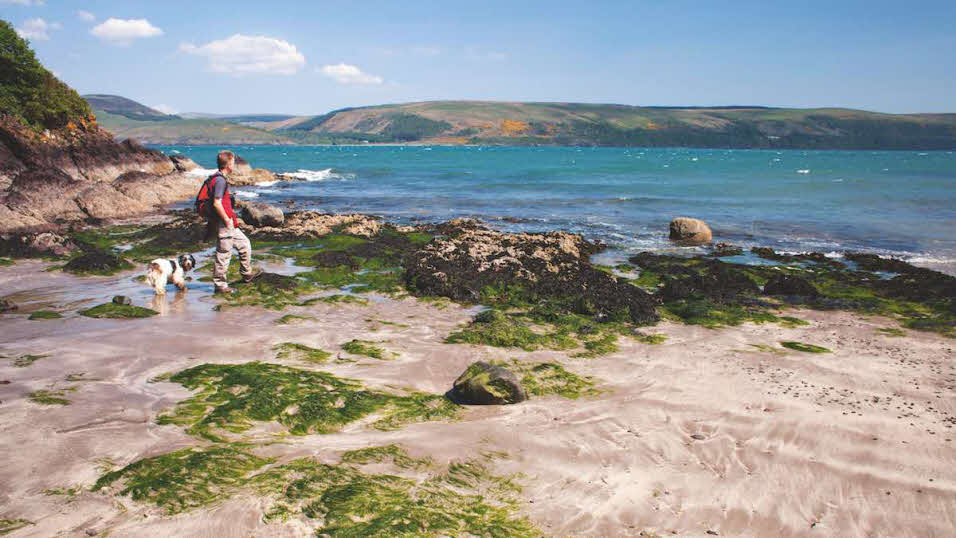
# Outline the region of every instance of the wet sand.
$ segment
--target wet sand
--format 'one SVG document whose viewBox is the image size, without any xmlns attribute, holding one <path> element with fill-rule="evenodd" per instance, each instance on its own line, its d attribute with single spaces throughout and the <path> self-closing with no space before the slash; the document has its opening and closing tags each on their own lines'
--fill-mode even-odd
<svg viewBox="0 0 956 538">
<path fill-rule="evenodd" d="M 333 461 L 344 450 L 393 442 L 442 463 L 497 449 L 509 455 L 493 464 L 498 473 L 522 472 L 523 512 L 548 536 L 637 536 L 640 532 L 685 536 L 771 536 L 951 536 L 956 528 L 956 362 L 956 341 L 932 334 L 909 331 L 897 338 L 875 331 L 898 324 L 888 319 L 836 312 L 792 311 L 812 324 L 799 328 L 752 324 L 717 330 L 662 322 L 650 331 L 669 336 L 663 345 L 649 345 L 622 338 L 619 351 L 597 359 L 571 358 L 568 353 L 443 344 L 444 337 L 475 312 L 452 304 L 443 308 L 411 298 L 370 300 L 368 305 L 323 303 L 276 312 L 253 307 L 214 309 L 210 284 L 192 282 L 184 295 L 171 292 L 158 303 L 133 270 L 114 277 L 81 278 L 44 270 L 48 263 L 25 261 L 0 269 L 0 290 L 22 306 L 19 311 L 0 315 L 0 355 L 49 354 L 23 369 L 1 360 L 0 444 L 6 462 L 0 469 L 0 517 L 34 521 L 11 536 L 85 535 L 87 529 L 116 536 L 307 536 L 315 532 L 302 520 L 267 524 L 262 521 L 263 501 L 244 494 L 214 506 L 170 517 L 151 505 L 88 491 L 106 460 L 116 466 L 198 443 L 179 426 L 154 424 L 157 415 L 191 394 L 175 382 L 149 382 L 153 377 L 206 362 L 267 361 L 320 369 L 376 387 L 397 386 L 440 394 L 474 360 L 508 359 L 557 361 L 576 374 L 594 376 L 603 393 L 577 400 L 546 396 L 513 406 L 468 407 L 459 421 L 418 423 L 387 432 L 352 424 L 336 434 L 291 437 L 262 451 L 281 460 L 304 456 Z M 400 356 L 391 362 L 369 359 L 316 366 L 274 359 L 273 344 L 289 341 L 337 352 L 343 343 L 355 338 L 377 341 Z M 156 307 L 163 315 L 140 320 L 105 320 L 80 317 L 75 312 L 118 294 L 130 295 L 136 305 Z M 40 406 L 25 397 L 30 391 L 75 386 L 68 406 Z M 833 353 L 811 355 L 778 347 L 786 339 L 826 346 Z M 65 311 L 64 319 L 29 321 L 26 314 L 39 307 Z M 289 312 L 317 318 L 279 326 L 274 320 Z M 81 487 L 75 496 L 49 495 L 47 489 Z M 749 344 L 774 345 L 778 351 L 762 351 Z M 68 374 L 81 374 L 86 381 L 65 382 Z"/>
</svg>

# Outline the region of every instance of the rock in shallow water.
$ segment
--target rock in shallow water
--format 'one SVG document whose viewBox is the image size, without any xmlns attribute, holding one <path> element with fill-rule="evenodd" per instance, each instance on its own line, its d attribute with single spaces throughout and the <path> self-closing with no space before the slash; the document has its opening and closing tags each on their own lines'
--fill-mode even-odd
<svg viewBox="0 0 956 538">
<path fill-rule="evenodd" d="M 453 399 L 463 404 L 480 405 L 497 405 L 518 403 L 527 399 L 527 395 L 516 375 L 503 367 L 480 361 L 472 364 L 464 371 L 454 383 L 451 393 Z"/>
<path fill-rule="evenodd" d="M 677 217 L 670 222 L 670 239 L 681 242 L 697 244 L 710 243 L 712 240 L 712 231 L 704 221 L 697 219 L 685 217 Z"/>
<path fill-rule="evenodd" d="M 112 298 L 112 303 L 119 305 L 126 305 L 128 306 L 132 304 L 132 302 L 130 298 L 126 296 L 121 295 L 117 295 Z"/>
<path fill-rule="evenodd" d="M 13 302 L 7 299 L 0 299 L 0 313 L 4 312 L 17 310 L 18 306 Z"/>
</svg>

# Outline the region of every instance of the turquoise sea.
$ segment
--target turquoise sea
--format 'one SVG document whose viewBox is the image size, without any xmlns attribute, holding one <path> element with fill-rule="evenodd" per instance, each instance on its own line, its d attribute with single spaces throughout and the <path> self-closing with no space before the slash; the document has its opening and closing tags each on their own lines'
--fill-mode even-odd
<svg viewBox="0 0 956 538">
<path fill-rule="evenodd" d="M 288 182 L 238 189 L 240 197 L 270 202 L 296 199 L 298 209 L 312 208 L 330 212 L 365 212 L 403 223 L 438 221 L 463 216 L 480 218 L 499 229 L 536 231 L 567 230 L 609 243 L 614 257 L 637 251 L 672 248 L 667 239 L 668 221 L 678 215 L 705 219 L 714 230 L 716 240 L 747 246 L 762 245 L 785 251 L 819 251 L 835 255 L 848 250 L 894 255 L 951 272 L 956 268 L 956 152 L 788 151 L 697 149 L 362 146 L 231 146 L 255 167 L 301 175 L 310 182 Z M 205 168 L 213 168 L 218 147 L 158 146 L 163 152 L 187 155 Z"/>
</svg>

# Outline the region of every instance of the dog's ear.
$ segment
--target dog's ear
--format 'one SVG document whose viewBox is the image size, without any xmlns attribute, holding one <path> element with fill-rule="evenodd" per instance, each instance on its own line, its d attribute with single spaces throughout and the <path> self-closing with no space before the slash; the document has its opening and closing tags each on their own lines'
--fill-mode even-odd
<svg viewBox="0 0 956 538">
<path fill-rule="evenodd" d="M 189 255 L 190 263 L 190 269 L 195 268 L 196 264 L 195 257 L 194 259 L 193 255 Z"/>
</svg>

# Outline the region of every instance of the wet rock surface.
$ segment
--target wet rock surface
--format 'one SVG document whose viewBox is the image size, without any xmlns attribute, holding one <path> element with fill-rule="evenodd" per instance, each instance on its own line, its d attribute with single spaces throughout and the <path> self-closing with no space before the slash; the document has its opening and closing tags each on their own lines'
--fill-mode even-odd
<svg viewBox="0 0 956 538">
<path fill-rule="evenodd" d="M 772 278 L 764 285 L 764 294 L 768 295 L 787 296 L 794 296 L 810 298 L 815 298 L 819 296 L 819 292 L 809 281 L 802 277 L 795 275 L 789 275 L 783 274 Z"/>
<path fill-rule="evenodd" d="M 111 274 L 121 270 L 132 268 L 132 265 L 125 259 L 113 254 L 97 250 L 93 250 L 82 254 L 70 260 L 63 268 L 64 271 L 79 274 Z"/>
<path fill-rule="evenodd" d="M 77 251 L 79 247 L 72 240 L 59 234 L 51 232 L 0 235 L 0 256 L 16 258 L 22 257 L 65 256 Z"/>
<path fill-rule="evenodd" d="M 284 241 L 315 238 L 336 232 L 364 237 L 369 237 L 377 234 L 382 226 L 379 220 L 371 216 L 360 214 L 325 214 L 314 211 L 301 211 L 286 214 L 282 226 L 266 226 L 249 230 L 252 237 L 270 240 Z"/>
<path fill-rule="evenodd" d="M 527 400 L 527 394 L 514 373 L 503 367 L 480 361 L 472 364 L 457 378 L 449 395 L 452 400 L 458 403 L 469 405 L 500 405 L 517 403 Z"/>
</svg>

